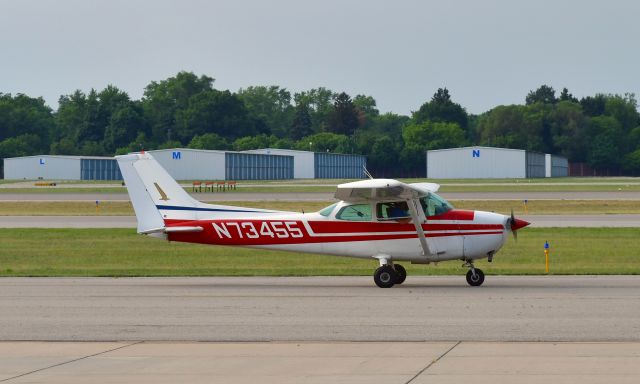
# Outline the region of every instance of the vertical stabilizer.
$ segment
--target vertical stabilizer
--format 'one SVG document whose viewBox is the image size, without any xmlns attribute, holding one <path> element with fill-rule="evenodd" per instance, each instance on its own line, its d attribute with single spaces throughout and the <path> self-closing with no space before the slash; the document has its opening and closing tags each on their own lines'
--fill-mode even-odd
<svg viewBox="0 0 640 384">
<path fill-rule="evenodd" d="M 139 233 L 151 231 L 165 226 L 163 218 L 158 207 L 169 206 L 194 207 L 198 204 L 166 171 L 149 153 L 133 154 L 115 157 L 119 166 L 131 200 L 138 222 L 137 230 Z"/>
</svg>

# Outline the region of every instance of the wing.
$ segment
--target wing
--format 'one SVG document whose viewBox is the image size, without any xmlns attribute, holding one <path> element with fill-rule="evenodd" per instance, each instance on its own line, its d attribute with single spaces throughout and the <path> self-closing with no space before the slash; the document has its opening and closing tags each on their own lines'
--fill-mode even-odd
<svg viewBox="0 0 640 384">
<path fill-rule="evenodd" d="M 351 202 L 376 201 L 393 199 L 404 200 L 419 198 L 427 195 L 431 192 L 435 192 L 439 188 L 439 184 L 427 183 L 422 183 L 408 184 L 392 179 L 371 179 L 347 183 L 338 185 L 334 197 L 342 201 Z"/>
</svg>

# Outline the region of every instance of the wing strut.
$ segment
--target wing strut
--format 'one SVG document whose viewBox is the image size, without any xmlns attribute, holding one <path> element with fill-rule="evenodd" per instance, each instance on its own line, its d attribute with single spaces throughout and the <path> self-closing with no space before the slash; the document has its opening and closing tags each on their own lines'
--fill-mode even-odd
<svg viewBox="0 0 640 384">
<path fill-rule="evenodd" d="M 427 257 L 435 255 L 430 249 L 428 245 L 426 239 L 422 226 L 422 224 L 419 219 L 418 210 L 418 199 L 411 199 L 408 203 L 409 210 L 420 242 L 421 246 L 423 250 L 423 255 Z"/>
</svg>

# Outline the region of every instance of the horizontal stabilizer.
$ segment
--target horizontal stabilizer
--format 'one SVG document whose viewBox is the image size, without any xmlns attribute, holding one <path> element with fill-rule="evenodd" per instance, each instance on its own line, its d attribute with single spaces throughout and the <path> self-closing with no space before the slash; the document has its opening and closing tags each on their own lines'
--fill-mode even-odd
<svg viewBox="0 0 640 384">
<path fill-rule="evenodd" d="M 194 232 L 202 232 L 204 227 L 198 226 L 174 226 L 172 227 L 165 227 L 155 228 L 147 230 L 140 232 L 142 234 L 165 233 Z"/>
</svg>

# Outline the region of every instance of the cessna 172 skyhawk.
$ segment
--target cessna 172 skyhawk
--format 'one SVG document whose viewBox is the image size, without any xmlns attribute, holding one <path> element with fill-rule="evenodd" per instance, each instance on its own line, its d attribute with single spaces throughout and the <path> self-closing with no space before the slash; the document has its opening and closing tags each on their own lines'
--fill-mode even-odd
<svg viewBox="0 0 640 384">
<path fill-rule="evenodd" d="M 449 260 L 462 260 L 469 269 L 466 278 L 469 285 L 478 286 L 484 282 L 484 273 L 473 265 L 474 260 L 485 258 L 491 261 L 495 253 L 503 246 L 508 234 L 528 225 L 526 221 L 490 212 L 457 210 L 435 193 L 440 185 L 428 183 L 407 184 L 391 179 L 371 179 L 338 185 L 335 197 L 341 201 L 314 213 L 299 213 L 207 204 L 195 200 L 173 179 L 151 155 L 145 152 L 116 157 L 137 217 L 138 233 L 164 238 L 172 241 L 237 246 L 353 257 L 378 260 L 380 267 L 374 272 L 374 281 L 379 287 L 388 288 L 405 281 L 407 271 L 397 261 L 425 264 Z"/>
</svg>

